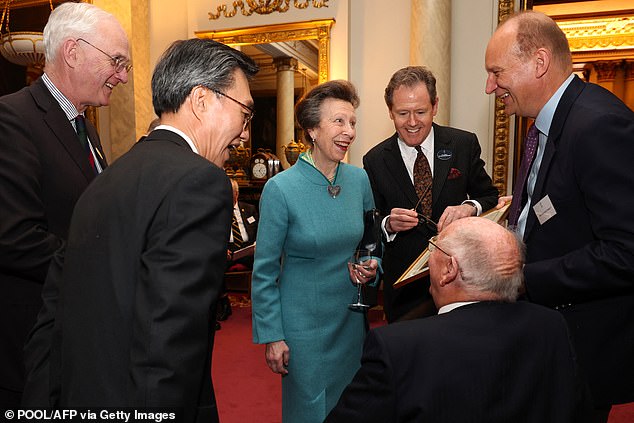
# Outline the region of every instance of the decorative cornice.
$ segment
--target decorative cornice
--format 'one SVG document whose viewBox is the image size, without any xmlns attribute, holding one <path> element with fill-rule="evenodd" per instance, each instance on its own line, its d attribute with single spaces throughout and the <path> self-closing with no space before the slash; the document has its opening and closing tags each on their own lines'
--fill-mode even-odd
<svg viewBox="0 0 634 423">
<path fill-rule="evenodd" d="M 634 49 L 634 15 L 630 16 L 605 17 L 575 20 L 562 20 L 557 22 L 569 41 L 570 48 L 572 53 L 590 51 L 605 50 Z"/>
<path fill-rule="evenodd" d="M 209 12 L 209 20 L 214 20 L 219 19 L 221 15 L 227 18 L 234 17 L 237 13 L 237 9 L 241 10 L 242 15 L 249 16 L 255 13 L 262 15 L 269 14 L 276 12 L 283 13 L 289 10 L 290 6 L 290 0 L 245 0 L 247 4 L 248 8 L 245 5 L 243 0 L 235 0 L 233 3 L 233 11 L 227 11 L 227 5 L 223 4 L 217 7 L 217 13 Z M 294 0 L 293 6 L 298 9 L 306 9 L 311 2 L 307 0 L 300 2 L 300 0 Z M 312 0 L 312 7 L 317 8 L 327 7 L 328 0 Z"/>
</svg>

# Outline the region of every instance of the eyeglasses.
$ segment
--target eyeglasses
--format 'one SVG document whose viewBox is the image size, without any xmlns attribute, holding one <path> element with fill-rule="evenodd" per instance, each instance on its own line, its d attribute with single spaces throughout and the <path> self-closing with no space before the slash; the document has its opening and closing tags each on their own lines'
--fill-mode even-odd
<svg viewBox="0 0 634 423">
<path fill-rule="evenodd" d="M 247 125 L 251 121 L 255 114 L 255 112 L 253 108 L 248 106 L 245 104 L 226 94 L 220 91 L 212 89 L 212 91 L 219 95 L 220 95 L 233 101 L 249 111 L 249 113 L 245 113 L 244 116 L 243 130 L 246 129 Z"/>
<path fill-rule="evenodd" d="M 446 255 L 450 257 L 452 257 L 452 255 L 448 253 L 440 247 L 437 245 L 437 241 L 438 235 L 434 236 L 428 240 L 429 244 L 428 248 L 430 253 L 434 251 L 434 249 L 437 249 Z"/>
<path fill-rule="evenodd" d="M 121 57 L 116 57 L 112 56 L 107 53 L 86 40 L 82 38 L 79 38 L 75 41 L 82 41 L 99 51 L 105 55 L 110 59 L 111 63 L 114 68 L 116 73 L 122 72 L 124 69 L 129 73 L 132 69 L 132 64 L 128 60 Z"/>
</svg>

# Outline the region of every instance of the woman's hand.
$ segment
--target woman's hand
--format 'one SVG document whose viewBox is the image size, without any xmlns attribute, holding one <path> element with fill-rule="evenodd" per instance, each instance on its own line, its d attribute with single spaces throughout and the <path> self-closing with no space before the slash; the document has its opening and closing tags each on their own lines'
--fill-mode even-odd
<svg viewBox="0 0 634 423">
<path fill-rule="evenodd" d="M 370 259 L 359 264 L 348 263 L 350 279 L 353 284 L 365 284 L 375 279 L 378 266 L 378 261 L 375 259 Z"/>
<path fill-rule="evenodd" d="M 290 355 L 290 350 L 284 340 L 278 341 L 266 344 L 265 357 L 268 367 L 275 373 L 283 375 L 289 374 L 286 368 L 288 366 Z"/>
</svg>

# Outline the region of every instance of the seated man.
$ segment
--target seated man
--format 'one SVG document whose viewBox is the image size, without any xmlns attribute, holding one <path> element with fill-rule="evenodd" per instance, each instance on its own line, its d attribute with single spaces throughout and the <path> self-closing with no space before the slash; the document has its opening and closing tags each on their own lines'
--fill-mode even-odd
<svg viewBox="0 0 634 423">
<path fill-rule="evenodd" d="M 361 361 L 362 366 L 325 422 L 391 422 L 402 421 L 465 422 L 582 422 L 588 406 L 585 382 L 579 374 L 566 323 L 558 312 L 526 302 L 515 302 L 522 284 L 523 246 L 509 231 L 487 219 L 469 217 L 451 223 L 438 237 L 430 240 L 430 292 L 439 311 L 437 316 L 394 324 L 372 330 L 367 336 Z"/>
<path fill-rule="evenodd" d="M 231 179 L 231 183 L 233 191 L 233 202 L 234 206 L 233 210 L 232 225 L 228 247 L 227 256 L 227 271 L 230 272 L 251 270 L 253 266 L 253 255 L 250 255 L 233 260 L 233 253 L 238 250 L 253 244 L 256 239 L 258 220 L 258 216 L 257 207 L 245 202 L 238 201 L 239 193 L 239 187 L 236 179 Z M 232 312 L 230 303 L 225 285 L 222 295 L 218 301 L 216 321 L 217 319 L 216 329 L 220 329 L 220 325 L 217 321 L 225 321 Z"/>
<path fill-rule="evenodd" d="M 236 179 L 231 179 L 233 191 L 233 202 L 234 206 L 233 210 L 232 229 L 230 236 L 228 248 L 228 256 L 227 271 L 234 271 L 251 270 L 253 266 L 253 255 L 234 260 L 232 256 L 233 252 L 255 243 L 258 223 L 258 214 L 257 207 L 245 202 L 238 201 L 239 193 L 239 187 Z"/>
</svg>

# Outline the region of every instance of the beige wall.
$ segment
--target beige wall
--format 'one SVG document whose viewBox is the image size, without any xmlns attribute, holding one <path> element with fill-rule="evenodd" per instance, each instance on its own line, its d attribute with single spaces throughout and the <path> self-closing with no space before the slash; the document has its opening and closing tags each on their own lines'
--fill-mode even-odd
<svg viewBox="0 0 634 423">
<path fill-rule="evenodd" d="M 383 99 L 383 91 L 392 73 L 398 68 L 409 65 L 411 0 L 329 0 L 327 8 L 298 10 L 292 7 L 285 13 L 243 16 L 239 13 L 232 18 L 208 19 L 208 13 L 221 4 L 232 5 L 232 0 L 186 0 L 177 4 L 163 0 L 147 0 L 149 40 L 145 42 L 147 53 L 147 73 L 138 80 L 135 74 L 134 84 L 142 84 L 145 97 L 140 100 L 137 94 L 133 95 L 136 120 L 144 120 L 135 124 L 137 133 L 154 115 L 147 107 L 151 102 L 149 87 L 151 70 L 163 51 L 173 40 L 193 37 L 195 31 L 214 30 L 330 18 L 336 19 L 331 35 L 330 78 L 350 79 L 357 87 L 362 100 L 357 113 L 359 121 L 357 139 L 349 155 L 350 163 L 360 166 L 362 157 L 371 147 L 392 134 L 394 130 Z M 493 102 L 484 93 L 485 74 L 483 60 L 486 43 L 495 25 L 497 0 L 437 0 L 451 2 L 452 17 L 451 98 L 440 100 L 450 102 L 450 125 L 475 132 L 481 142 L 488 170 L 492 157 Z M 95 4 L 108 10 L 114 7 L 122 10 L 124 29 L 131 31 L 132 0 L 95 0 Z M 104 108 L 99 118 L 109 126 L 101 130 L 105 138 L 114 133 L 108 117 L 109 111 Z M 139 134 L 127 134 L 125 142 L 131 144 Z M 136 55 L 143 55 L 134 49 L 136 73 Z"/>
</svg>

